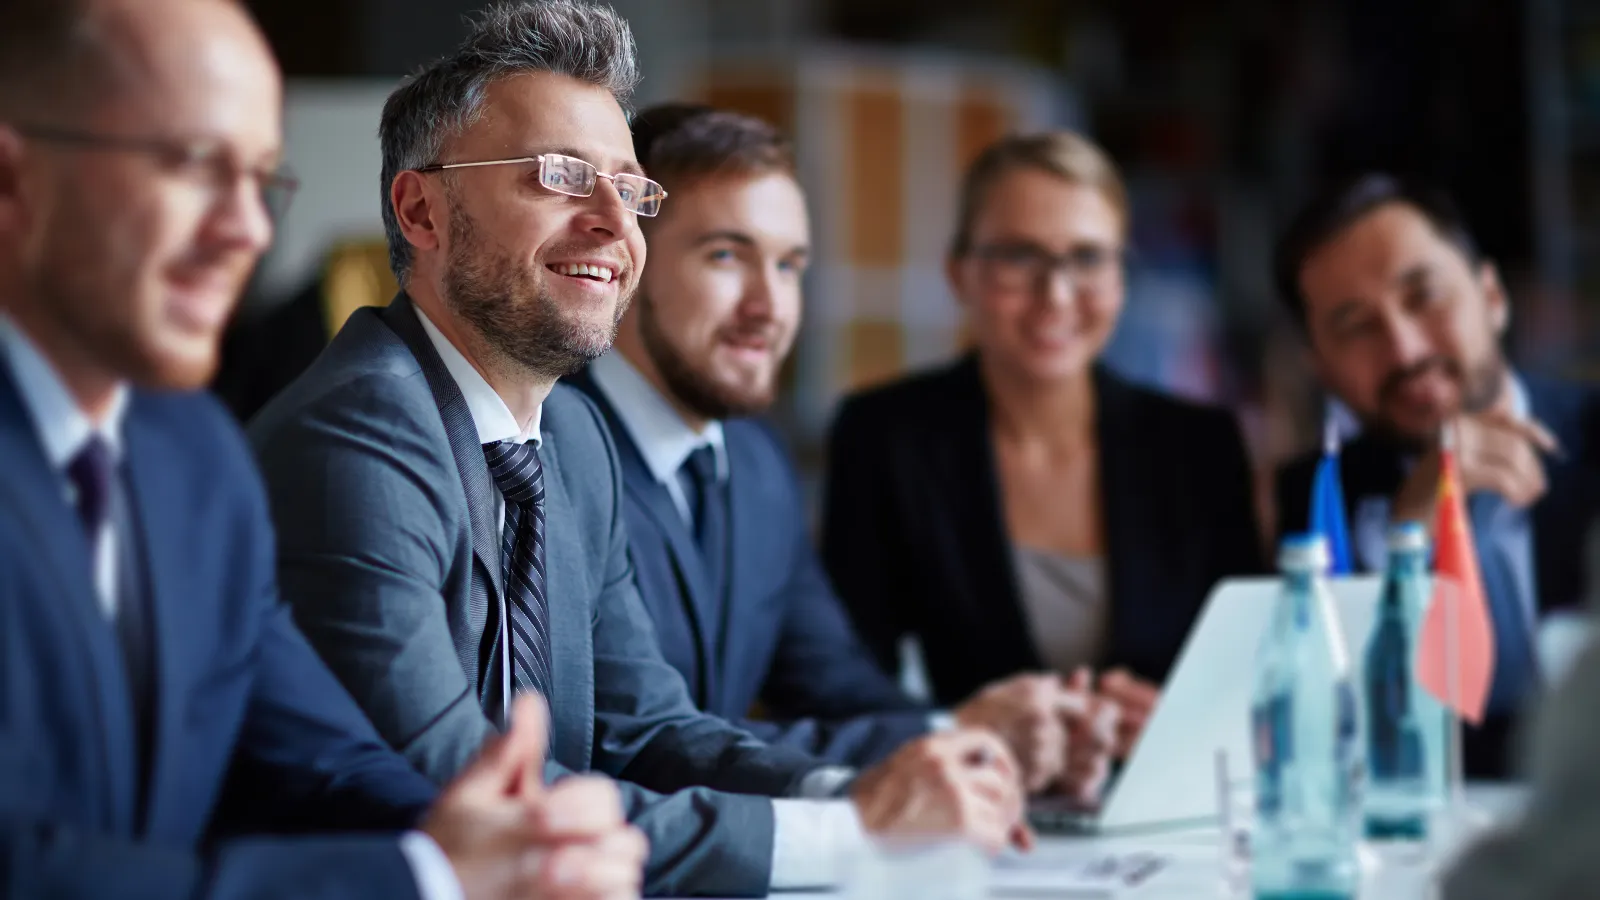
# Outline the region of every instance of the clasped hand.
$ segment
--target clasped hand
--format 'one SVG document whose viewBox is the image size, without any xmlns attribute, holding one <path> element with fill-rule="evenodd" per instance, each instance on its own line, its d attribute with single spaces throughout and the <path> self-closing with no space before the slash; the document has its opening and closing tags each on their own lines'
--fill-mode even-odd
<svg viewBox="0 0 1600 900">
<path fill-rule="evenodd" d="M 467 900 L 500 900 L 504 898 L 538 898 L 542 900 L 620 900 L 639 897 L 648 845 L 642 833 L 627 823 L 616 784 L 605 778 L 574 776 L 546 787 L 542 774 L 548 735 L 548 710 L 540 697 L 525 694 L 516 699 L 510 731 L 487 744 L 478 759 L 444 790 L 420 828 L 445 851 Z"/>
</svg>

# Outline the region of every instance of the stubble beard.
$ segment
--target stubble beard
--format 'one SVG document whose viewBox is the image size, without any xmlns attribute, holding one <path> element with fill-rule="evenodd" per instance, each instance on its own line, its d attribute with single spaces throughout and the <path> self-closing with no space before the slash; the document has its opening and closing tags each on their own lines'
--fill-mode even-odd
<svg viewBox="0 0 1600 900">
<path fill-rule="evenodd" d="M 609 325 L 598 326 L 567 314 L 542 282 L 542 270 L 528 266 L 483 238 L 471 216 L 458 206 L 452 213 L 450 228 L 451 248 L 443 283 L 444 302 L 483 337 L 492 352 L 534 377 L 553 380 L 576 373 L 609 350 L 615 340 L 617 328 L 631 300 L 631 294 L 620 295 Z"/>
<path fill-rule="evenodd" d="M 1494 407 L 1506 389 L 1508 369 L 1504 356 L 1496 349 L 1484 360 L 1474 365 L 1459 369 L 1452 367 L 1448 370 L 1461 386 L 1461 415 L 1471 415 L 1481 413 Z M 1365 423 L 1366 427 L 1413 452 L 1424 452 L 1439 445 L 1443 423 L 1440 429 L 1427 434 L 1399 431 L 1386 419 Z"/>
<path fill-rule="evenodd" d="M 682 404 L 697 415 L 708 420 L 720 420 L 763 414 L 772 407 L 776 393 L 776 376 L 769 376 L 762 386 L 728 385 L 705 372 L 674 346 L 659 322 L 654 305 L 648 296 L 640 297 L 638 313 L 640 340 L 670 393 Z"/>
</svg>

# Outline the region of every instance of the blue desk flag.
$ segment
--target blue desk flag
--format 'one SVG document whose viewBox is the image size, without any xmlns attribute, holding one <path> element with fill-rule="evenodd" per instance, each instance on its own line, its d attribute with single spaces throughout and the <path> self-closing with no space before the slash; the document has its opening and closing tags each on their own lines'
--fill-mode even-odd
<svg viewBox="0 0 1600 900">
<path fill-rule="evenodd" d="M 1353 570 L 1349 534 L 1340 475 L 1339 458 L 1340 440 L 1336 423 L 1330 411 L 1325 427 L 1324 454 L 1318 465 L 1313 483 L 1308 530 L 1320 534 L 1325 538 L 1330 554 L 1329 575 L 1349 575 Z"/>
</svg>

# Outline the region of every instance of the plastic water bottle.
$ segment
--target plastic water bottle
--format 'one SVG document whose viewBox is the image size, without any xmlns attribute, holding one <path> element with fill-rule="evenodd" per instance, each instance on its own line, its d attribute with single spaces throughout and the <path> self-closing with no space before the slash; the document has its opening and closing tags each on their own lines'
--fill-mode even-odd
<svg viewBox="0 0 1600 900">
<path fill-rule="evenodd" d="M 1395 525 L 1388 538 L 1389 560 L 1378 613 L 1366 649 L 1364 673 L 1368 741 L 1367 760 L 1369 779 L 1364 799 L 1366 836 L 1376 839 L 1425 839 L 1431 810 L 1444 798 L 1448 724 L 1447 711 L 1418 683 L 1414 661 L 1416 643 L 1428 597 L 1428 538 L 1420 523 L 1408 522 Z"/>
<path fill-rule="evenodd" d="M 1330 562 L 1326 543 L 1319 534 L 1286 537 L 1280 548 L 1281 589 L 1269 629 L 1261 645 L 1252 713 L 1253 745 L 1256 768 L 1257 830 L 1252 842 L 1252 879 L 1256 900 L 1348 900 L 1355 897 L 1361 880 L 1356 850 L 1361 832 L 1362 747 L 1359 709 L 1339 620 L 1323 578 Z"/>
</svg>

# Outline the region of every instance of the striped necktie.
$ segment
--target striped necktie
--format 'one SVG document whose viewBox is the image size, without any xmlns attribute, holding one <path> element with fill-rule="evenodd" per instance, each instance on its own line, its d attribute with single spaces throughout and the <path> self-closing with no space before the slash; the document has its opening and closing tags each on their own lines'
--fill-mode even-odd
<svg viewBox="0 0 1600 900">
<path fill-rule="evenodd" d="M 549 698 L 551 683 L 549 615 L 546 593 L 544 479 L 536 446 L 531 442 L 504 441 L 483 445 L 488 466 L 505 500 L 502 561 L 507 606 L 515 691 L 533 690 Z"/>
</svg>

